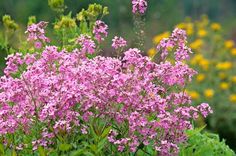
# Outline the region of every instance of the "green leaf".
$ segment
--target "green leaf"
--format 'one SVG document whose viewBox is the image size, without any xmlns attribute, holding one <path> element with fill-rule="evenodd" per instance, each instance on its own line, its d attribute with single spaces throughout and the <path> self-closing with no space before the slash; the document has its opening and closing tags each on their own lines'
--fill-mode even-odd
<svg viewBox="0 0 236 156">
<path fill-rule="evenodd" d="M 87 156 L 96 156 L 92 153 L 87 151 L 83 153 L 86 155 Z"/>
<path fill-rule="evenodd" d="M 111 129 L 111 125 L 110 127 L 105 128 L 101 136 L 103 138 L 107 137 Z"/>
<path fill-rule="evenodd" d="M 70 156 L 78 156 L 83 155 L 83 154 L 85 150 L 84 149 L 80 149 L 76 151 L 75 151 L 70 154 Z"/>
<path fill-rule="evenodd" d="M 100 151 L 99 152 L 103 149 L 107 142 L 107 138 L 104 138 L 101 140 L 100 141 L 98 144 L 98 150 L 96 151 Z"/>
<path fill-rule="evenodd" d="M 4 148 L 3 144 L 0 144 L 0 155 L 4 155 Z"/>
<path fill-rule="evenodd" d="M 72 147 L 72 145 L 68 144 L 60 144 L 59 146 L 59 150 L 65 152 L 65 151 L 69 151 Z"/>
<path fill-rule="evenodd" d="M 42 146 L 39 146 L 38 148 L 39 156 L 46 156 L 45 150 L 44 150 Z"/>
<path fill-rule="evenodd" d="M 13 149 L 11 155 L 12 156 L 17 156 L 17 154 L 15 150 L 16 149 Z"/>
</svg>

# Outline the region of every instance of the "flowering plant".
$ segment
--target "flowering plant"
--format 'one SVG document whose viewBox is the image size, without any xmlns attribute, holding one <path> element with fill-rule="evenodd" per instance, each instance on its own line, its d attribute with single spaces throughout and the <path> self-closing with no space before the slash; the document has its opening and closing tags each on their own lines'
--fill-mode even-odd
<svg viewBox="0 0 236 156">
<path fill-rule="evenodd" d="M 177 155 L 179 150 L 179 144 L 188 140 L 184 130 L 192 129 L 191 121 L 198 118 L 199 114 L 205 117 L 213 111 L 206 102 L 195 107 L 191 105 L 191 99 L 183 90 L 197 72 L 187 66 L 183 61 L 189 58 L 190 49 L 186 45 L 186 32 L 176 27 L 170 38 L 163 40 L 158 49 L 161 56 L 157 58 L 158 63 L 153 62 L 149 57 L 142 55 L 140 50 L 136 48 L 131 48 L 127 50 L 121 50 L 117 57 L 106 57 L 96 54 L 102 50 L 98 47 L 108 34 L 108 26 L 98 18 L 100 13 L 105 14 L 106 8 L 95 4 L 89 6 L 88 10 L 82 10 L 77 16 L 80 22 L 79 28 L 71 15 L 63 16 L 54 25 L 55 30 L 62 38 L 55 46 L 45 33 L 46 22 L 35 23 L 28 26 L 27 33 L 31 53 L 17 53 L 7 56 L 7 65 L 4 71 L 5 75 L 0 78 L 0 126 L 1 154 L 9 153 L 23 155 L 28 155 L 33 153 L 43 155 L 69 154 L 76 155 L 113 155 L 118 152 L 121 156 L 140 153 L 152 155 Z M 147 1 L 133 1 L 133 13 L 139 10 L 142 15 L 146 9 Z M 115 37 L 112 46 L 116 49 L 124 48 L 128 42 L 122 38 Z M 172 49 L 174 53 L 169 53 L 167 49 Z M 171 57 L 174 61 L 167 61 Z"/>
</svg>

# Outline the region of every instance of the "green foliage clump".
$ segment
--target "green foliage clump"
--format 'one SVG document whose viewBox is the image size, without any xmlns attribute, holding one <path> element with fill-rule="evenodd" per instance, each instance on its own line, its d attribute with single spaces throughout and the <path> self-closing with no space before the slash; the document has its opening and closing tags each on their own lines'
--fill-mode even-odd
<svg viewBox="0 0 236 156">
<path fill-rule="evenodd" d="M 17 30 L 19 26 L 17 25 L 19 24 L 15 23 L 15 21 L 10 18 L 12 17 L 8 15 L 4 15 L 2 18 L 3 24 L 6 29 L 15 31 L 16 30 Z"/>
<path fill-rule="evenodd" d="M 48 0 L 48 4 L 52 10 L 56 11 L 56 12 L 60 13 L 64 12 L 65 7 L 66 9 L 64 2 L 64 0 Z"/>
<path fill-rule="evenodd" d="M 220 141 L 220 139 L 218 135 L 216 134 L 207 132 L 201 133 L 201 129 L 193 129 L 195 130 L 191 130 L 187 131 L 188 139 L 186 144 L 181 145 L 179 156 L 233 156 L 235 155 L 234 151 L 229 148 L 225 143 L 225 140 Z"/>
</svg>

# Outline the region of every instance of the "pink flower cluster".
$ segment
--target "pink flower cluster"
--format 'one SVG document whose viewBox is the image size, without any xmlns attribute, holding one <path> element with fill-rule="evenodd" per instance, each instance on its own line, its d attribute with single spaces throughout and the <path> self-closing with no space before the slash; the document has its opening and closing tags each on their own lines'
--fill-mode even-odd
<svg viewBox="0 0 236 156">
<path fill-rule="evenodd" d="M 165 60 L 168 55 L 169 51 L 169 49 L 176 49 L 174 53 L 176 62 L 177 61 L 181 61 L 184 60 L 189 59 L 189 53 L 192 53 L 191 49 L 187 47 L 186 42 L 187 44 L 187 40 L 186 33 L 184 30 L 177 28 L 173 31 L 172 35 L 168 38 L 165 38 L 161 40 L 159 46 L 158 44 L 157 49 L 161 54 L 162 61 L 163 60 Z"/>
<path fill-rule="evenodd" d="M 86 53 L 93 54 L 95 51 L 96 45 L 94 41 L 92 40 L 90 36 L 86 35 L 82 35 L 84 34 L 80 35 L 77 39 L 76 42 L 81 45 L 81 52 L 85 54 Z"/>
<path fill-rule="evenodd" d="M 133 13 L 137 13 L 144 14 L 147 8 L 147 0 L 132 0 L 132 11 Z"/>
<path fill-rule="evenodd" d="M 45 36 L 45 32 L 44 28 L 45 29 L 47 25 L 47 22 L 42 21 L 36 24 L 32 24 L 27 27 L 27 31 L 25 33 L 29 34 L 28 35 L 27 41 L 34 41 L 35 45 L 35 48 L 41 48 L 42 44 L 42 42 L 50 42 L 49 38 Z"/>
<path fill-rule="evenodd" d="M 8 57 L 8 62 L 5 71 L 6 76 L 0 77 L 0 136 L 3 136 L 21 131 L 30 136 L 31 129 L 38 125 L 42 126 L 39 130 L 40 136 L 31 141 L 35 150 L 38 145 L 46 147 L 55 143 L 54 141 L 59 135 L 75 133 L 79 135 L 85 135 L 88 133 L 89 121 L 93 118 L 99 118 L 109 122 L 112 128 L 108 138 L 110 142 L 117 146 L 119 151 L 128 150 L 135 152 L 140 145 L 150 145 L 162 155 L 175 155 L 178 151 L 178 144 L 186 140 L 184 133 L 185 130 L 191 128 L 191 119 L 196 119 L 199 113 L 205 117 L 212 112 L 208 104 L 201 104 L 196 108 L 192 106 L 190 97 L 182 92 L 175 92 L 169 88 L 177 85 L 180 87 L 185 85 L 195 73 L 191 68 L 179 61 L 173 65 L 169 62 L 162 63 L 158 64 L 151 61 L 150 58 L 141 55 L 139 50 L 135 48 L 126 51 L 123 58 L 115 58 L 98 56 L 92 59 L 87 59 L 83 54 L 83 49 L 71 51 L 73 52 L 60 51 L 54 46 L 47 46 L 43 51 L 41 56 L 29 55 L 23 56 L 18 54 Z M 18 78 L 11 77 L 12 73 L 17 72 L 19 66 L 25 64 L 29 65 L 27 67 Z M 172 40 L 180 41 L 180 37 L 173 35 Z M 121 134 L 120 130 L 125 127 L 126 134 Z"/>
<path fill-rule="evenodd" d="M 95 23 L 93 30 L 93 32 L 97 41 L 100 42 L 104 40 L 104 37 L 107 37 L 108 33 L 108 27 L 103 21 L 99 20 L 98 19 Z"/>
<path fill-rule="evenodd" d="M 115 49 L 121 48 L 127 46 L 127 41 L 123 39 L 125 38 L 115 36 L 112 40 L 112 47 Z"/>
</svg>

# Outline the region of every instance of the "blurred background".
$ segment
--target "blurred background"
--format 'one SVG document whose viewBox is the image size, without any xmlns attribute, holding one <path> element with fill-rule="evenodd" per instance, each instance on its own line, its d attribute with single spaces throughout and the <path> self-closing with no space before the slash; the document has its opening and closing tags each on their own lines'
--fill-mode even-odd
<svg viewBox="0 0 236 156">
<path fill-rule="evenodd" d="M 207 130 L 217 133 L 221 136 L 232 149 L 236 150 L 236 50 L 235 46 L 236 36 L 236 0 L 149 0 L 147 12 L 142 19 L 145 24 L 144 28 L 145 32 L 143 38 L 145 42 L 144 50 L 149 57 L 153 57 L 156 54 L 155 47 L 163 37 L 168 37 L 175 26 L 179 27 L 186 30 L 189 38 L 189 44 L 193 51 L 189 64 L 200 73 L 193 79 L 193 83 L 188 87 L 186 91 L 192 98 L 196 105 L 202 102 L 208 102 L 214 110 L 214 114 L 204 121 L 200 119 L 196 125 L 201 126 L 207 124 Z M 109 26 L 109 34 L 108 38 L 105 42 L 103 48 L 106 53 L 111 52 L 111 47 L 109 46 L 114 35 L 123 36 L 131 46 L 135 44 L 134 24 L 133 23 L 134 19 L 131 10 L 131 0 L 64 0 L 67 7 L 66 14 L 70 12 L 75 16 L 82 8 L 87 8 L 88 4 L 93 3 L 98 3 L 109 7 L 110 14 L 103 19 Z M 22 27 L 22 30 L 25 30 L 29 16 L 36 16 L 38 21 L 43 20 L 51 23 L 55 22 L 56 13 L 49 8 L 47 0 L 0 0 L 0 16 L 7 14 L 11 15 L 12 19 Z M 1 71 L 4 66 L 6 54 L 2 48 L 0 52 L 0 61 Z M 0 25 L 0 32 L 4 34 L 4 28 L 1 20 Z"/>
</svg>

